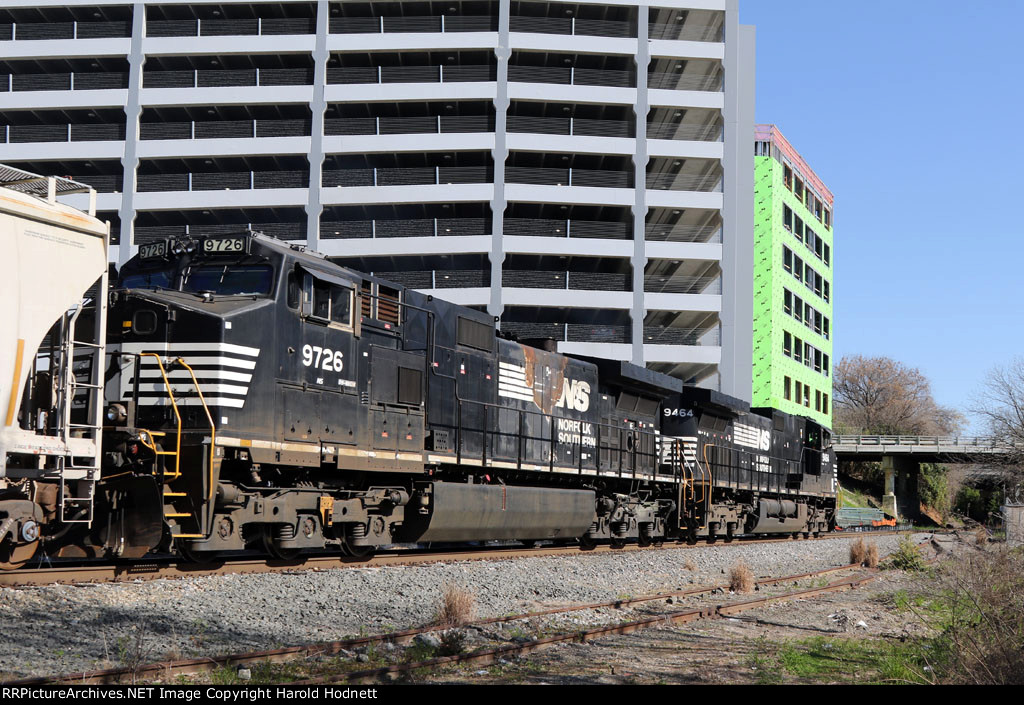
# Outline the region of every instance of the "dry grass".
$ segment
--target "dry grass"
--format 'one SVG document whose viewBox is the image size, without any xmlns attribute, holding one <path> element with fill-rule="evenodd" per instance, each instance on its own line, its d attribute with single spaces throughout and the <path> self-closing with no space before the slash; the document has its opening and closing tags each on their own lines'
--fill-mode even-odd
<svg viewBox="0 0 1024 705">
<path fill-rule="evenodd" d="M 867 549 L 862 538 L 859 538 L 850 545 L 850 550 L 849 555 L 851 564 L 862 565 L 865 561 L 867 554 Z"/>
<path fill-rule="evenodd" d="M 866 553 L 864 563 L 866 566 L 873 569 L 878 567 L 879 563 L 879 550 L 876 542 L 872 541 L 866 545 Z"/>
<path fill-rule="evenodd" d="M 696 570 L 696 566 L 691 559 L 687 558 L 684 565 L 685 569 L 691 572 Z"/>
<path fill-rule="evenodd" d="M 988 541 L 988 535 L 986 530 L 983 526 L 976 531 L 975 536 L 975 542 L 977 546 L 985 546 Z"/>
<path fill-rule="evenodd" d="M 946 562 L 922 594 L 918 608 L 912 608 L 936 636 L 927 653 L 943 683 L 993 685 L 1024 684 L 1024 551 L 1002 549 L 993 551 L 981 551 Z"/>
<path fill-rule="evenodd" d="M 730 587 L 733 592 L 738 593 L 749 593 L 753 591 L 754 585 L 754 578 L 751 570 L 746 564 L 741 561 L 733 565 L 730 572 Z"/>
<path fill-rule="evenodd" d="M 455 627 L 464 625 L 472 621 L 474 613 L 475 601 L 473 595 L 459 587 L 452 585 L 448 585 L 443 595 L 441 602 L 434 620 L 435 624 L 447 627 Z"/>
</svg>

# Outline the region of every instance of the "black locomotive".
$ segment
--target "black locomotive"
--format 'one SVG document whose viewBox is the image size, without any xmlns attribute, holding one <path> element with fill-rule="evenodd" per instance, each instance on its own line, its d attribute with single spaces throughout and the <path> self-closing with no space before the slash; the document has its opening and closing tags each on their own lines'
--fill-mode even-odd
<svg viewBox="0 0 1024 705">
<path fill-rule="evenodd" d="M 158 547 L 196 556 L 255 547 L 285 559 L 304 549 L 333 548 L 358 556 L 387 544 L 494 540 L 639 543 L 737 534 L 818 532 L 829 529 L 835 509 L 835 465 L 827 430 L 806 419 L 767 410 L 752 414 L 739 400 L 682 385 L 678 380 L 628 363 L 570 357 L 501 337 L 491 316 L 337 266 L 320 256 L 256 233 L 149 243 L 123 267 L 109 297 L 107 395 L 103 469 L 92 526 L 65 536 L 60 554 L 138 557 Z"/>
</svg>

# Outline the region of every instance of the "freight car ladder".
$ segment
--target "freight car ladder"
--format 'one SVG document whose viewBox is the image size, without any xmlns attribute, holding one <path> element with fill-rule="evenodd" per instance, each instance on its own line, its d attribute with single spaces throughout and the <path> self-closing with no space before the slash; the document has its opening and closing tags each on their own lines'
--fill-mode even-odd
<svg viewBox="0 0 1024 705">
<path fill-rule="evenodd" d="M 64 315 L 60 328 L 60 345 L 54 365 L 55 370 L 59 369 L 58 386 L 57 434 L 67 448 L 72 438 L 90 440 L 95 448 L 92 455 L 78 456 L 70 452 L 55 458 L 59 475 L 59 496 L 58 501 L 60 522 L 67 524 L 75 523 L 92 524 L 95 499 L 95 487 L 100 475 L 100 461 L 102 454 L 103 381 L 105 357 L 104 337 L 106 330 L 106 293 L 109 277 L 105 270 L 94 288 L 90 303 L 85 300 Z M 78 338 L 79 324 L 83 313 L 92 314 L 92 330 L 88 340 Z M 83 423 L 72 422 L 72 413 L 76 406 L 84 411 Z M 75 482 L 77 491 L 72 493 L 70 480 Z M 76 365 L 86 368 L 83 373 L 76 372 Z"/>
<path fill-rule="evenodd" d="M 153 437 L 166 436 L 161 432 L 147 432 L 151 437 L 146 444 L 157 456 L 164 459 L 161 469 L 163 494 L 164 518 L 170 525 L 172 539 L 205 539 L 203 510 L 211 505 L 215 488 L 213 478 L 216 432 L 215 425 L 193 369 L 180 357 L 173 362 L 187 371 L 209 424 L 210 434 L 208 465 L 208 481 L 204 483 L 203 478 L 182 472 L 183 453 L 192 456 L 193 445 L 182 449 L 182 419 L 180 410 L 161 358 L 157 353 L 140 353 L 140 357 L 151 357 L 155 360 L 176 420 L 176 431 L 174 441 L 174 450 L 159 450 Z M 202 455 L 196 459 L 202 464 Z"/>
</svg>

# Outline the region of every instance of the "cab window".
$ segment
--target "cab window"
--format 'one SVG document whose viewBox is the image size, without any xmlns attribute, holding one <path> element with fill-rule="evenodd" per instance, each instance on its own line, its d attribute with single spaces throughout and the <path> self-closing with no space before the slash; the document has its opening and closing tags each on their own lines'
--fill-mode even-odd
<svg viewBox="0 0 1024 705">
<path fill-rule="evenodd" d="M 331 284 L 315 278 L 307 274 L 303 286 L 303 304 L 302 309 L 303 315 L 329 323 L 347 327 L 352 325 L 352 308 L 353 290 L 346 287 Z"/>
</svg>

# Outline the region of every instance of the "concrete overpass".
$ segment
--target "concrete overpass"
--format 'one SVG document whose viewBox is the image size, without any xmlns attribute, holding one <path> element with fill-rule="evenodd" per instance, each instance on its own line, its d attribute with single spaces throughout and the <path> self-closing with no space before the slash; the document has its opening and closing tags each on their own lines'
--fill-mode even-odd
<svg viewBox="0 0 1024 705">
<path fill-rule="evenodd" d="M 883 510 L 890 516 L 908 515 L 917 517 L 919 504 L 918 481 L 920 463 L 938 463 L 961 464 L 1005 461 L 1016 455 L 1024 455 L 1024 448 L 993 437 L 866 435 L 834 435 L 831 440 L 838 460 L 852 461 L 881 462 L 885 478 L 885 492 L 883 496 Z"/>
</svg>

